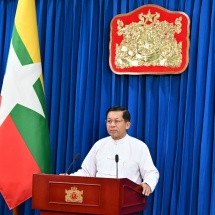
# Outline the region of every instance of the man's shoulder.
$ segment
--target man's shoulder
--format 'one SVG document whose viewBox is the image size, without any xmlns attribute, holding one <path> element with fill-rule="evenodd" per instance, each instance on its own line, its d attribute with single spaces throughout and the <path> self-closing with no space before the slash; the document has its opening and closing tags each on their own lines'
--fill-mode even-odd
<svg viewBox="0 0 215 215">
<path fill-rule="evenodd" d="M 95 145 L 101 144 L 107 142 L 109 142 L 111 139 L 111 137 L 109 136 L 102 138 L 95 142 Z"/>
<path fill-rule="evenodd" d="M 143 141 L 135 137 L 131 136 L 127 134 L 127 137 L 125 138 L 127 138 L 131 141 L 139 143 L 144 143 L 145 144 Z"/>
<path fill-rule="evenodd" d="M 135 137 L 128 135 L 127 134 L 127 138 L 130 140 L 128 141 L 134 145 L 142 147 L 147 147 L 147 145 L 145 144 L 146 143 L 141 140 Z"/>
<path fill-rule="evenodd" d="M 95 142 L 92 148 L 97 151 L 98 150 L 104 147 L 105 147 L 105 145 L 109 144 L 109 143 L 111 139 L 108 135 L 107 137 L 102 138 Z"/>
</svg>

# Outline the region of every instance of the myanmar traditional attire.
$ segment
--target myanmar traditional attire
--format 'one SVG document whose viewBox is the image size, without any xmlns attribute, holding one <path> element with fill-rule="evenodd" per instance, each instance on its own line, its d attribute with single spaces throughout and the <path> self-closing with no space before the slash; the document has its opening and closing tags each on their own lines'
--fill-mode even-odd
<svg viewBox="0 0 215 215">
<path fill-rule="evenodd" d="M 109 178 L 116 178 L 116 174 L 118 173 L 118 178 L 127 178 L 134 182 L 138 184 L 142 183 L 146 183 L 150 186 L 152 193 L 159 179 L 159 173 L 154 165 L 147 145 L 143 142 L 137 139 L 126 134 L 126 136 L 119 140 L 115 140 L 110 136 L 101 139 L 95 143 L 87 155 L 82 164 L 81 169 L 71 175 L 84 176 L 98 177 Z M 118 164 L 118 172 L 116 169 L 116 156 L 117 154 L 119 159 Z"/>
</svg>

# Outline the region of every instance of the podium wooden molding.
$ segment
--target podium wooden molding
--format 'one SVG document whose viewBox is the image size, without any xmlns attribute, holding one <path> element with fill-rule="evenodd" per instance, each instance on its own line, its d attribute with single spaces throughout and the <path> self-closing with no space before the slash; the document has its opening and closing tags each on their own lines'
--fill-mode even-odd
<svg viewBox="0 0 215 215">
<path fill-rule="evenodd" d="M 57 175 L 39 174 L 34 174 L 33 177 L 32 204 L 32 209 L 39 209 L 41 215 L 90 215 L 94 214 L 107 215 L 121 215 L 128 214 L 132 215 L 139 214 L 139 211 L 146 210 L 146 197 L 142 195 L 142 187 L 126 178 L 122 179 L 105 178 L 87 177 Z"/>
</svg>

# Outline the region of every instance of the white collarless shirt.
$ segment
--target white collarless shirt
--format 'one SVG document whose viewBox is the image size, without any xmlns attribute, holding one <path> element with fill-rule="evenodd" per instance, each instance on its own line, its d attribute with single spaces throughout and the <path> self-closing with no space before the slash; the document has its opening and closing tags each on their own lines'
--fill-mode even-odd
<svg viewBox="0 0 215 215">
<path fill-rule="evenodd" d="M 151 188 L 152 193 L 158 181 L 159 175 L 158 171 L 154 165 L 148 148 L 145 143 L 137 139 L 126 134 L 126 136 L 119 140 L 115 140 L 110 136 L 104 138 L 96 142 L 91 149 L 85 158 L 82 164 L 82 168 L 73 174 L 71 175 L 84 176 L 98 177 L 109 178 L 116 178 L 116 174 L 118 173 L 118 178 L 127 178 L 134 182 L 138 184 L 143 183 L 147 183 Z M 115 157 L 116 153 L 119 157 L 118 166 L 118 171 L 116 165 Z"/>
</svg>

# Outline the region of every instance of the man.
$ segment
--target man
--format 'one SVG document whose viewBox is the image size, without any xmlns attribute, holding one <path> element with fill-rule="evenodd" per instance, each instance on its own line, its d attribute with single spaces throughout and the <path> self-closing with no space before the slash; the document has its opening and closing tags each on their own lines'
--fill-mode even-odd
<svg viewBox="0 0 215 215">
<path fill-rule="evenodd" d="M 96 142 L 84 160 L 82 164 L 81 169 L 71 175 L 84 176 L 99 177 L 112 178 L 116 178 L 116 163 L 115 159 L 117 154 L 119 159 L 118 164 L 118 178 L 127 178 L 136 183 L 140 184 L 143 188 L 143 195 L 148 196 L 154 190 L 159 178 L 159 173 L 154 165 L 148 148 L 145 143 L 139 140 L 128 135 L 127 132 L 130 126 L 130 113 L 125 108 L 118 106 L 109 108 L 106 114 L 106 124 L 107 130 L 110 136 L 104 138 Z"/>
</svg>

